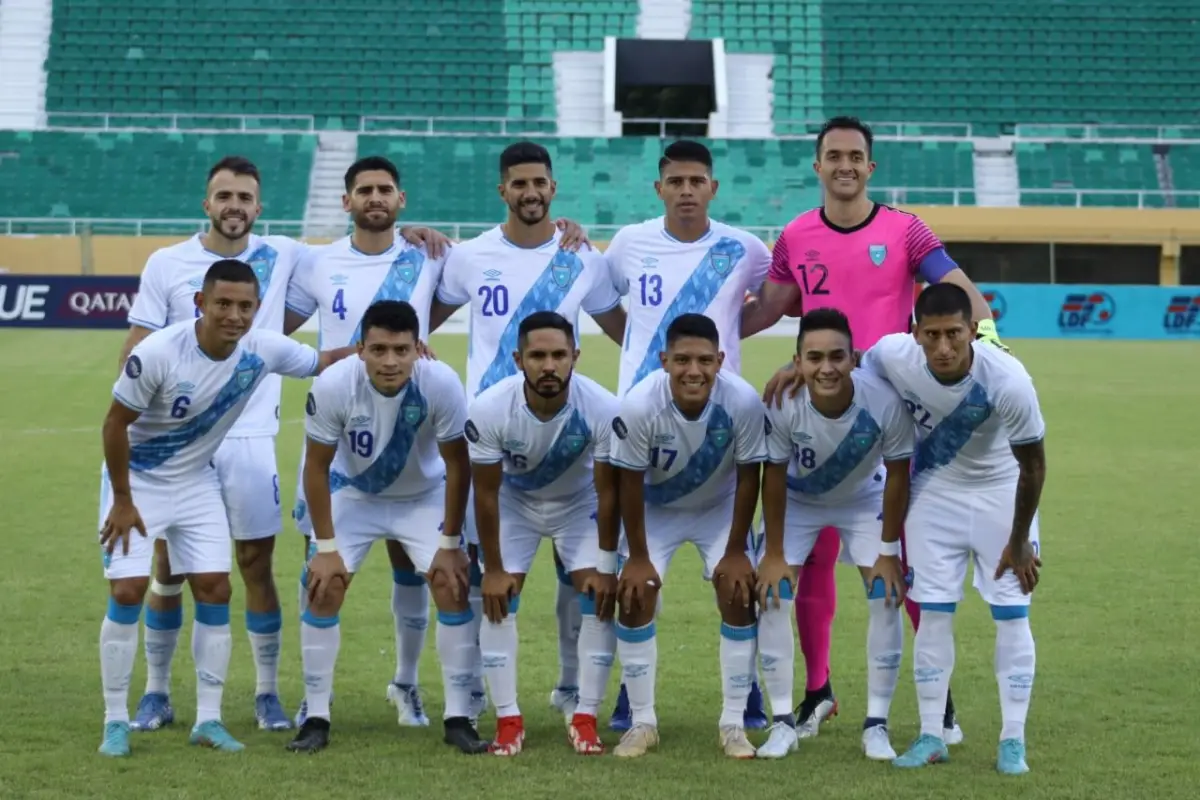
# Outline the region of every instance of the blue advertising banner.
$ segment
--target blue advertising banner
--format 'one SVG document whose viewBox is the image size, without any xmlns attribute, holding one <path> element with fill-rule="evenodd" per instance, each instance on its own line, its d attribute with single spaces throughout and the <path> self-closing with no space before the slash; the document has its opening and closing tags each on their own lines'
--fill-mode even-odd
<svg viewBox="0 0 1200 800">
<path fill-rule="evenodd" d="M 128 328 L 127 316 L 138 290 L 138 278 L 134 276 L 38 276 L 3 274 L 0 278 L 0 327 L 57 328 Z"/>
<path fill-rule="evenodd" d="M 1028 338 L 1142 340 L 1200 340 L 1200 286 L 1177 287 L 1115 285 L 1007 284 L 979 284 L 980 289 L 991 305 L 1000 335 L 1005 338 Z"/>
</svg>

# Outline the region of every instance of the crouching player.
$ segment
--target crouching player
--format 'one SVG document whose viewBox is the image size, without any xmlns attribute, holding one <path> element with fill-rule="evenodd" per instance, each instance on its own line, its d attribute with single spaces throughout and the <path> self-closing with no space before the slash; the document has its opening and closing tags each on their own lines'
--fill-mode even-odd
<svg viewBox="0 0 1200 800">
<path fill-rule="evenodd" d="M 314 531 L 307 568 L 308 606 L 300 620 L 307 717 L 288 750 L 314 752 L 327 747 L 330 729 L 330 697 L 340 642 L 339 614 L 351 576 L 359 569 L 375 540 L 398 540 L 416 569 L 427 578 L 437 610 L 436 649 L 441 663 L 445 695 L 444 740 L 465 753 L 480 753 L 487 749 L 469 720 L 475 647 L 468 598 L 468 564 L 461 537 L 470 478 L 469 458 L 463 437 L 467 401 L 456 373 L 443 363 L 419 358 L 417 348 L 420 326 L 414 307 L 402 301 L 377 301 L 363 314 L 359 358 L 349 359 L 314 382 L 307 400 L 304 488 Z"/>
<path fill-rule="evenodd" d="M 477 396 L 471 405 L 466 430 L 472 460 L 475 518 L 483 562 L 482 590 L 485 619 L 480 635 L 484 672 L 497 716 L 497 730 L 490 752 L 500 756 L 512 756 L 522 751 L 525 732 L 517 700 L 517 618 L 524 581 L 543 537 L 550 537 L 580 597 L 582 620 L 578 644 L 580 671 L 578 703 L 567 709 L 568 737 L 577 754 L 592 755 L 604 752 L 596 728 L 596 712 L 603 699 L 613 660 L 616 556 L 619 534 L 614 475 L 609 463 L 612 420 L 617 412 L 617 398 L 590 378 L 572 373 L 579 354 L 572 324 L 557 312 L 542 311 L 529 315 L 519 323 L 516 362 L 519 374 L 504 378 Z"/>
<path fill-rule="evenodd" d="M 908 559 L 914 573 L 910 597 L 921 605 L 922 621 L 914 641 L 914 669 L 922 733 L 909 750 L 893 762 L 897 767 L 920 767 L 949 760 L 941 720 L 955 660 L 953 620 L 970 560 L 974 563 L 974 586 L 989 605 L 996 624 L 994 667 L 999 686 L 1002 724 L 996 768 L 1003 774 L 1025 774 L 1025 725 L 1035 673 L 1035 648 L 1028 617 L 1031 595 L 1039 580 L 1040 555 L 1037 511 L 1045 476 L 1045 426 L 1032 380 L 1018 360 L 996 348 L 977 343 L 969 295 L 956 285 L 942 283 L 927 287 L 915 301 L 916 333 L 885 336 L 863 356 L 862 366 L 882 376 L 899 392 L 918 427 L 910 509 L 906 524 Z"/>
<path fill-rule="evenodd" d="M 888 737 L 887 720 L 896 685 L 903 640 L 900 606 L 905 592 L 899 538 L 908 505 L 910 462 L 915 443 L 914 425 L 899 395 L 880 377 L 856 369 L 849 319 L 840 311 L 824 307 L 802 318 L 794 363 L 805 384 L 798 394 L 769 411 L 768 464 L 764 469 L 762 493 L 766 551 L 759 558 L 760 610 L 758 640 L 766 687 L 776 716 L 766 743 L 758 749 L 757 757 L 778 758 L 797 749 L 797 733 L 791 711 L 795 647 L 791 626 L 795 570 L 806 562 L 823 528 L 837 528 L 843 544 L 843 556 L 857 566 L 864 581 L 869 608 L 867 635 L 868 702 L 862 740 L 866 757 L 880 761 L 896 758 Z"/>
<path fill-rule="evenodd" d="M 739 377 L 720 370 L 723 359 L 716 323 L 699 314 L 682 314 L 669 325 L 660 359 L 664 369 L 649 375 L 627 393 L 612 424 L 616 438 L 613 461 L 620 471 L 619 495 L 627 552 L 618 587 L 620 614 L 617 629 L 617 647 L 634 722 L 613 752 L 620 757 L 640 757 L 659 742 L 655 704 L 655 681 L 658 656 L 654 623 L 662 579 L 677 548 L 689 541 L 700 551 L 706 579 L 713 580 L 720 611 L 720 660 L 724 706 L 719 722 L 719 743 L 728 757 L 753 758 L 756 751 L 746 738 L 743 718 L 755 670 L 756 630 L 753 614 L 754 571 L 745 547 L 757 503 L 761 465 L 766 458 L 766 412 L 756 390 Z"/>
<path fill-rule="evenodd" d="M 213 457 L 260 384 L 272 373 L 305 379 L 352 351 L 349 347 L 323 354 L 274 332 L 251 326 L 259 306 L 259 283 L 251 265 L 230 258 L 215 262 L 207 271 L 195 300 L 199 316 L 150 333 L 132 350 L 113 389 L 113 399 L 103 425 L 105 464 L 100 513 L 105 575 L 110 582 L 109 609 L 100 629 L 100 653 L 106 724 L 100 754 L 117 757 L 130 755 L 128 692 L 138 645 L 138 618 L 149 582 L 155 539 L 165 538 L 172 567 L 187 578 L 197 605 L 192 647 L 197 674 L 197 714 L 189 742 L 228 752 L 243 750 L 221 722 L 221 704 L 232 644 L 229 616 L 231 556 L 228 518 Z"/>
</svg>

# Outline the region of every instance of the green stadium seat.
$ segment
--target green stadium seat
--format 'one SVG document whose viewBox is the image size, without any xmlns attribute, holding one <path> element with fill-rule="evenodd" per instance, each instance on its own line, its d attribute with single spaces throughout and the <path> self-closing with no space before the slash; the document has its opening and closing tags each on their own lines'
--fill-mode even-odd
<svg viewBox="0 0 1200 800">
<path fill-rule="evenodd" d="M 1093 143 L 1042 143 L 1018 142 L 1015 148 L 1023 205 L 1070 205 L 1123 207 L 1139 205 L 1137 191 L 1158 192 L 1160 187 L 1153 151 L 1149 145 L 1101 144 Z M 1161 205 L 1161 200 L 1149 195 L 1145 199 L 1146 205 Z M 1057 193 L 1025 191 L 1030 189 L 1061 190 Z M 1084 190 L 1084 194 L 1078 196 L 1076 190 Z"/>
</svg>

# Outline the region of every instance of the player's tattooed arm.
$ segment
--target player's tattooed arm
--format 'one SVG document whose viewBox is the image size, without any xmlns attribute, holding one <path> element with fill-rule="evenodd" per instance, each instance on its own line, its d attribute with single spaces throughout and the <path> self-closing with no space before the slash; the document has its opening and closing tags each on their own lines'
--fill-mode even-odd
<svg viewBox="0 0 1200 800">
<path fill-rule="evenodd" d="M 467 444 L 465 438 L 458 438 L 453 440 L 439 443 L 438 448 L 446 467 L 445 506 L 442 535 L 460 537 L 463 528 L 471 481 L 471 464 Z"/>
<path fill-rule="evenodd" d="M 1033 519 L 1039 505 L 1046 474 L 1046 459 L 1043 439 L 1032 443 L 1010 446 L 1019 466 L 1019 475 L 1017 484 L 1013 524 L 1010 544 L 1014 546 L 1023 545 L 1028 542 Z"/>
<path fill-rule="evenodd" d="M 313 527 L 314 537 L 319 540 L 334 540 L 331 504 L 331 493 L 329 479 L 330 470 L 336 451 L 336 444 L 332 445 L 306 438 L 306 447 L 303 474 L 303 482 L 305 497 Z"/>
<path fill-rule="evenodd" d="M 134 347 L 153 332 L 151 329 L 136 325 L 131 325 L 121 351 L 118 367 L 120 372 L 127 360 Z"/>
</svg>

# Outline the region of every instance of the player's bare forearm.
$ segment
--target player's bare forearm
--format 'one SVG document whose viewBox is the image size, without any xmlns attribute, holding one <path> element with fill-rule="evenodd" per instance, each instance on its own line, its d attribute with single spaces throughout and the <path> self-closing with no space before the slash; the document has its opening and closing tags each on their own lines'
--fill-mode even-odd
<svg viewBox="0 0 1200 800">
<path fill-rule="evenodd" d="M 600 550 L 615 552 L 619 545 L 620 523 L 619 493 L 615 467 L 608 463 L 594 462 L 594 483 L 597 495 L 597 512 L 596 519 Z"/>
<path fill-rule="evenodd" d="M 729 537 L 727 541 L 726 555 L 736 555 L 746 552 L 746 537 L 753 524 L 754 514 L 758 504 L 761 482 L 761 464 L 757 462 L 749 464 L 738 464 L 734 504 L 734 510 Z"/>
<path fill-rule="evenodd" d="M 645 526 L 644 486 L 645 472 L 620 468 L 616 468 L 619 476 L 618 487 L 618 501 L 621 519 L 624 527 L 630 558 L 649 558 Z"/>
<path fill-rule="evenodd" d="M 132 497 L 129 479 L 130 463 L 130 445 L 128 435 L 128 428 L 141 414 L 114 400 L 102 426 L 103 447 L 110 486 L 115 497 L 126 499 Z"/>
<path fill-rule="evenodd" d="M 472 463 L 471 469 L 474 498 L 475 522 L 485 571 L 503 571 L 503 564 L 500 547 L 500 530 L 499 493 L 503 475 L 503 468 L 501 462 L 493 464 Z"/>
<path fill-rule="evenodd" d="M 118 365 L 118 374 L 127 360 L 134 347 L 154 331 L 138 325 L 132 325 L 123 344 Z"/>
<path fill-rule="evenodd" d="M 305 324 L 309 317 L 299 313 L 289 308 L 285 310 L 285 316 L 283 333 L 289 336 Z"/>
<path fill-rule="evenodd" d="M 341 360 L 357 353 L 357 348 L 354 344 L 349 346 L 320 352 L 318 360 L 317 374 L 319 374 L 329 367 Z"/>
<path fill-rule="evenodd" d="M 450 305 L 434 298 L 430 312 L 429 329 L 430 333 L 434 332 L 452 316 L 461 306 L 457 305 Z"/>
<path fill-rule="evenodd" d="M 799 297 L 799 287 L 780 284 L 768 280 L 764 283 L 755 299 L 749 303 L 743 305 L 740 323 L 740 337 L 744 339 L 756 334 L 776 324 L 783 316 L 785 312 Z"/>
<path fill-rule="evenodd" d="M 1044 442 L 1039 441 L 1029 444 L 1012 446 L 1013 453 L 1019 465 L 1019 474 L 1016 492 L 1011 544 L 1023 544 L 1028 541 L 1031 525 L 1039 505 L 1046 475 L 1046 466 Z"/>
<path fill-rule="evenodd" d="M 329 474 L 336 447 L 307 439 L 303 477 L 305 500 L 312 523 L 314 539 L 334 540 L 334 532 Z"/>
<path fill-rule="evenodd" d="M 993 315 L 990 305 L 981 292 L 960 267 L 952 270 L 942 278 L 941 282 L 951 283 L 964 289 L 971 297 L 973 320 L 978 321 L 992 319 Z"/>
<path fill-rule="evenodd" d="M 899 542 L 903 526 L 907 513 L 910 495 L 910 459 L 885 462 L 886 476 L 883 497 L 882 522 L 882 541 L 889 543 Z"/>
<path fill-rule="evenodd" d="M 461 535 L 465 519 L 466 506 L 469 498 L 471 475 L 471 467 L 466 439 L 461 438 L 439 444 L 439 452 L 446 466 L 445 505 L 442 535 L 457 537 Z"/>
<path fill-rule="evenodd" d="M 784 553 L 784 526 L 787 496 L 787 463 L 768 463 L 763 467 L 762 490 L 763 520 L 765 531 L 765 554 L 782 557 Z"/>
<path fill-rule="evenodd" d="M 622 345 L 627 319 L 626 310 L 619 304 L 614 308 L 602 313 L 593 316 L 594 320 L 605 335 L 618 345 Z"/>
</svg>

